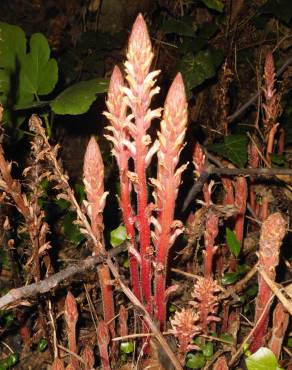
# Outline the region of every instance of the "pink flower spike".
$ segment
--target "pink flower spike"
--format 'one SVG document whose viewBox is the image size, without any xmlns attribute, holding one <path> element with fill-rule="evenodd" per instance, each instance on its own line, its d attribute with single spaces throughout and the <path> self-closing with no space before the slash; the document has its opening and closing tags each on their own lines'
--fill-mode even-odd
<svg viewBox="0 0 292 370">
<path fill-rule="evenodd" d="M 107 193 L 104 193 L 104 167 L 102 158 L 100 150 L 98 145 L 94 137 L 91 137 L 86 150 L 84 158 L 84 164 L 83 168 L 84 182 L 88 203 L 87 213 L 91 220 L 91 225 L 92 229 L 98 240 L 102 240 L 103 221 L 102 214 L 105 204 L 106 197 Z"/>
<path fill-rule="evenodd" d="M 147 26 L 145 22 L 141 13 L 137 17 L 133 25 L 131 34 L 129 40 L 127 58 L 133 67 L 133 71 L 129 71 L 130 75 L 136 73 L 139 78 L 137 83 L 142 83 L 146 77 L 149 71 L 153 57 L 153 55 L 150 38 L 148 33 Z"/>
</svg>

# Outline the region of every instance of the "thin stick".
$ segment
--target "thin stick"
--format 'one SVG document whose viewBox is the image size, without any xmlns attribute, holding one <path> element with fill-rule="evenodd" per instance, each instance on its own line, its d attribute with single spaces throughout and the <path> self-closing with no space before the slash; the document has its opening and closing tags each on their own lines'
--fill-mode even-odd
<svg viewBox="0 0 292 370">
<path fill-rule="evenodd" d="M 184 212 L 188 207 L 191 202 L 202 189 L 203 186 L 207 181 L 211 174 L 230 176 L 237 176 L 241 175 L 248 176 L 267 176 L 286 175 L 291 176 L 291 169 L 275 168 L 228 168 L 222 167 L 218 168 L 211 165 L 207 165 L 203 172 L 202 172 L 200 176 L 187 195 L 187 196 L 183 204 L 182 211 Z"/>
<path fill-rule="evenodd" d="M 92 256 L 94 257 L 89 257 L 78 264 L 71 265 L 65 269 L 45 279 L 35 283 L 18 288 L 12 289 L 6 294 L 0 298 L 0 309 L 4 309 L 8 305 L 14 303 L 19 300 L 35 296 L 38 294 L 42 294 L 47 292 L 54 288 L 58 285 L 63 281 L 70 278 L 76 274 L 80 274 L 84 273 L 93 268 L 98 264 L 103 263 L 103 259 L 98 256 Z M 109 250 L 109 255 L 114 256 L 120 253 L 126 249 L 125 245 L 121 248 L 116 248 L 110 251 Z"/>
<path fill-rule="evenodd" d="M 226 299 L 233 294 L 237 292 L 242 290 L 249 281 L 258 271 L 258 264 L 256 264 L 243 278 L 230 288 L 226 289 L 226 291 L 222 294 L 217 298 L 221 300 Z"/>
</svg>

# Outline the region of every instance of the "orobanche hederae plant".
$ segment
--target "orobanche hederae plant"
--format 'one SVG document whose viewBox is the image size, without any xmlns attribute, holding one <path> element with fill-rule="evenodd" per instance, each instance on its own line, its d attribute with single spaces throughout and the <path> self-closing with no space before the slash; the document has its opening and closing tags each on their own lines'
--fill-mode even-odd
<svg viewBox="0 0 292 370">
<path fill-rule="evenodd" d="M 31 243 L 30 256 L 25 267 L 30 285 L 12 290 L 3 298 L 2 307 L 21 298 L 50 291 L 71 274 L 97 266 L 103 311 L 100 315 L 92 314 L 99 352 L 95 359 L 94 343 L 79 342 L 77 328 L 79 314 L 76 298 L 68 291 L 64 306 L 64 318 L 68 349 L 58 345 L 57 319 L 53 313 L 51 295 L 43 303 L 53 330 L 51 350 L 55 358 L 52 369 L 57 370 L 68 369 L 92 369 L 98 356 L 103 369 L 115 369 L 127 361 L 139 369 L 156 368 L 155 361 L 163 363 L 166 369 L 182 369 L 185 364 L 192 368 L 202 368 L 209 358 L 215 370 L 228 370 L 227 359 L 220 354 L 231 349 L 232 343 L 215 335 L 219 320 L 221 332 L 238 333 L 240 312 L 237 306 L 231 310 L 231 304 L 223 305 L 223 314 L 219 316 L 218 309 L 222 300 L 231 296 L 236 290 L 224 290 L 214 277 L 222 275 L 225 263 L 230 272 L 237 271 L 238 263 L 235 252 L 226 264 L 226 248 L 219 249 L 216 243 L 222 219 L 228 219 L 231 233 L 240 245 L 243 240 L 245 215 L 248 192 L 246 177 L 238 176 L 233 180 L 227 177 L 221 177 L 224 193 L 223 206 L 213 204 L 212 199 L 214 182 L 206 180 L 202 189 L 204 200 L 196 211 L 188 216 L 186 236 L 189 240 L 185 251 L 200 241 L 203 251 L 198 255 L 198 249 L 194 251 L 197 276 L 183 271 L 176 271 L 192 278 L 193 282 L 182 288 L 179 284 L 167 283 L 169 251 L 185 229 L 182 222 L 174 218 L 176 201 L 183 172 L 188 164 L 179 165 L 187 127 L 187 102 L 183 80 L 180 72 L 176 75 L 168 91 L 163 108 L 151 109 L 152 98 L 160 92 L 155 80 L 161 71 L 151 71 L 154 54 L 145 21 L 139 14 L 131 30 L 123 72 L 115 65 L 110 81 L 104 114 L 108 120 L 106 137 L 110 142 L 119 173 L 119 204 L 126 237 L 124 242 L 128 256 L 129 274 L 120 275 L 120 266 L 112 260 L 114 251 L 106 247 L 107 241 L 104 235 L 103 213 L 108 195 L 104 188 L 104 165 L 101 152 L 94 136 L 89 140 L 84 159 L 83 176 L 86 198 L 80 206 L 57 157 L 58 146 L 51 146 L 40 118 L 33 114 L 29 122 L 29 127 L 33 134 L 31 157 L 32 165 L 25 170 L 28 185 L 25 189 L 11 174 L 11 166 L 6 160 L 1 146 L 0 153 L 0 179 L 1 199 L 13 201 L 24 220 L 23 227 Z M 43 194 L 41 183 L 45 179 L 53 184 L 59 198 L 64 198 L 77 214 L 76 222 L 87 239 L 93 256 L 83 261 L 79 270 L 74 266 L 55 274 L 50 254 L 49 227 L 39 201 Z M 285 234 L 285 221 L 279 212 L 263 218 L 260 240 L 259 265 L 273 281 L 279 258 L 279 250 Z M 252 342 L 252 352 L 266 343 L 265 336 L 268 324 L 268 316 L 273 296 L 267 284 L 260 277 L 256 313 L 257 330 L 253 329 L 247 340 Z M 200 177 L 205 171 L 206 159 L 202 147 L 196 142 L 193 153 L 195 176 Z M 273 57 L 269 55 L 265 77 L 274 83 Z M 168 314 L 168 300 L 172 293 L 186 297 L 175 305 L 171 305 L 172 314 Z M 275 312 L 282 317 L 282 331 L 284 334 L 289 322 L 281 304 Z M 279 348 L 279 332 L 273 332 L 269 344 L 270 348 Z M 161 122 L 155 138 L 148 133 L 155 120 Z M 213 357 L 213 340 L 220 341 L 223 350 Z M 267 101 L 265 106 L 266 122 L 269 109 L 275 103 Z M 123 290 L 130 304 L 116 292 Z M 69 354 L 65 362 L 61 357 L 67 350 Z M 273 87 L 264 91 L 277 94 Z M 245 284 L 240 282 L 236 287 L 239 291 Z M 41 331 L 45 332 L 45 320 L 43 320 Z M 235 362 L 238 355 L 236 351 L 231 362 Z M 6 219 L 4 228 L 9 229 L 9 223 Z M 14 242 L 10 240 L 11 249 Z"/>
</svg>

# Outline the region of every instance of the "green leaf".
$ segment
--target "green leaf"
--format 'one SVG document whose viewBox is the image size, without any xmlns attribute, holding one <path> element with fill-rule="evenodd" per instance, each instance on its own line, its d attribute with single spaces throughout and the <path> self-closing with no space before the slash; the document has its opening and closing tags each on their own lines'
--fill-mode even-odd
<svg viewBox="0 0 292 370">
<path fill-rule="evenodd" d="M 213 356 L 214 352 L 214 347 L 212 342 L 208 342 L 202 346 L 202 352 L 205 357 L 210 358 Z"/>
<path fill-rule="evenodd" d="M 213 51 L 209 50 L 203 51 L 202 50 L 195 54 L 190 53 L 186 54 L 176 68 L 182 73 L 184 80 L 187 89 L 190 90 L 201 84 L 206 80 L 215 76 L 217 69 L 221 63 L 223 59 L 223 55 L 221 51 Z"/>
<path fill-rule="evenodd" d="M 0 56 L 1 54 L 0 63 L 0 68 L 8 69 L 12 73 L 15 69 L 17 64 L 20 64 L 26 52 L 26 39 L 24 31 L 20 27 L 2 22 L 0 22 Z"/>
<path fill-rule="evenodd" d="M 233 336 L 230 334 L 225 333 L 221 333 L 219 337 L 224 340 L 230 343 L 231 344 L 233 344 L 234 340 Z"/>
<path fill-rule="evenodd" d="M 235 272 L 227 272 L 227 274 L 226 272 L 222 278 L 221 283 L 224 285 L 228 285 L 233 284 L 237 281 L 239 277 L 237 273 Z"/>
<path fill-rule="evenodd" d="M 200 369 L 205 365 L 206 361 L 205 357 L 202 353 L 198 353 L 194 354 L 193 353 L 189 353 L 187 356 L 186 366 L 189 368 L 194 369 Z"/>
<path fill-rule="evenodd" d="M 263 347 L 260 348 L 260 349 L 246 359 L 246 365 L 248 370 L 278 370 L 280 369 L 278 365 L 277 359 L 275 355 L 270 349 Z"/>
<path fill-rule="evenodd" d="M 229 160 L 233 163 L 239 167 L 244 167 L 247 161 L 247 148 L 248 140 L 247 136 L 240 134 L 235 134 L 224 137 L 224 143 L 216 144 L 211 144 L 206 148 L 216 153 Z"/>
<path fill-rule="evenodd" d="M 7 363 L 9 367 L 13 366 L 17 363 L 19 359 L 17 354 L 15 353 L 11 353 L 13 354 L 10 354 L 6 360 L 7 360 Z"/>
<path fill-rule="evenodd" d="M 224 8 L 224 4 L 220 1 L 218 0 L 196 0 L 202 2 L 210 9 L 216 10 L 217 11 L 221 13 L 222 12 Z"/>
<path fill-rule="evenodd" d="M 38 346 L 38 351 L 41 352 L 45 351 L 48 345 L 48 343 L 46 339 L 44 338 L 43 338 L 39 341 Z"/>
<path fill-rule="evenodd" d="M 126 228 L 123 226 L 119 226 L 119 227 L 115 229 L 110 232 L 110 244 L 114 247 L 116 247 L 122 244 L 127 238 Z"/>
<path fill-rule="evenodd" d="M 128 354 L 133 353 L 134 349 L 134 343 L 132 342 L 122 342 L 120 345 L 120 349 L 122 353 Z"/>
<path fill-rule="evenodd" d="M 34 33 L 30 39 L 30 52 L 22 60 L 19 78 L 19 88 L 20 92 L 24 92 L 36 95 L 45 95 L 52 92 L 58 80 L 58 66 L 56 60 L 52 58 L 50 60 L 50 50 L 48 42 L 45 36 L 40 33 Z"/>
<path fill-rule="evenodd" d="M 291 348 L 292 346 L 292 337 L 289 337 L 287 341 L 287 346 Z"/>
<path fill-rule="evenodd" d="M 237 274 L 242 275 L 249 271 L 250 269 L 250 267 L 246 264 L 238 264 L 237 269 L 236 267 L 236 272 Z"/>
<path fill-rule="evenodd" d="M 173 33 L 177 34 L 181 36 L 194 37 L 196 32 L 197 28 L 196 24 L 194 23 L 194 19 L 195 18 L 191 17 L 183 18 L 178 20 L 174 19 L 170 19 L 165 21 L 160 29 L 162 31 L 166 33 Z"/>
<path fill-rule="evenodd" d="M 67 239 L 68 239 L 73 243 L 75 244 L 79 244 L 83 239 L 84 241 L 84 235 L 80 233 L 78 226 L 73 222 L 77 219 L 74 213 L 75 212 L 68 212 L 65 216 L 63 220 L 63 227 L 64 233 Z"/>
<path fill-rule="evenodd" d="M 22 110 L 26 110 L 38 108 L 42 108 L 49 105 L 51 101 L 29 101 L 29 103 L 19 104 L 19 103 L 13 107 L 15 111 Z M 32 93 L 30 96 L 33 98 L 33 97 Z"/>
<path fill-rule="evenodd" d="M 57 96 L 50 104 L 53 111 L 57 114 L 61 114 L 63 115 L 68 114 L 75 115 L 82 114 L 87 112 L 93 102 L 96 98 L 96 94 L 101 93 L 105 93 L 108 88 L 108 79 L 102 78 L 98 78 L 87 81 L 83 81 L 75 84 L 66 89 Z"/>
<path fill-rule="evenodd" d="M 227 227 L 226 230 L 226 239 L 227 245 L 232 254 L 236 257 L 238 257 L 239 254 L 241 249 L 241 245 L 239 241 L 237 239 L 235 234 L 232 230 Z"/>
<path fill-rule="evenodd" d="M 273 153 L 272 153 L 269 155 L 273 165 L 280 166 L 285 168 L 289 168 L 289 165 L 287 161 L 286 160 L 284 155 L 280 155 Z"/>
<path fill-rule="evenodd" d="M 257 295 L 258 291 L 258 285 L 254 284 L 246 290 L 246 293 L 248 297 L 255 297 Z"/>
</svg>

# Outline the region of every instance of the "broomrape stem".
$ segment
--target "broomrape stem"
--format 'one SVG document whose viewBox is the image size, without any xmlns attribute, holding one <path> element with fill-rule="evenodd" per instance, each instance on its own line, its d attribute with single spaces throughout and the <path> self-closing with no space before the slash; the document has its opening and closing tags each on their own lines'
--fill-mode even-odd
<svg viewBox="0 0 292 370">
<path fill-rule="evenodd" d="M 156 202 L 158 216 L 157 220 L 153 220 L 155 225 L 154 238 L 154 243 L 156 247 L 155 272 L 155 291 L 156 317 L 160 323 L 161 330 L 165 329 L 166 311 L 166 284 L 167 262 L 169 250 L 176 238 L 183 230 L 182 224 L 178 221 L 174 221 L 175 203 L 181 178 L 181 174 L 187 165 L 182 166 L 176 170 L 179 159 L 179 155 L 182 148 L 186 128 L 187 118 L 187 106 L 184 86 L 181 74 L 178 74 L 170 87 L 166 100 L 164 110 L 163 119 L 161 123 L 161 130 L 158 134 L 160 145 L 158 153 L 158 168 L 157 179 L 151 180 L 155 187 L 154 197 Z"/>
</svg>

